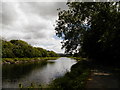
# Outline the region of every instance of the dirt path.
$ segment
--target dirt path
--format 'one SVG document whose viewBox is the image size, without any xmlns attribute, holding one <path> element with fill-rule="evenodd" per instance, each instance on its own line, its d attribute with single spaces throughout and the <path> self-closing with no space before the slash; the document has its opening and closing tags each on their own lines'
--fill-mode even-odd
<svg viewBox="0 0 120 90">
<path fill-rule="evenodd" d="M 108 68 L 104 67 L 98 67 L 100 68 L 96 68 L 92 70 L 91 69 L 91 74 L 89 78 L 88 79 L 86 86 L 87 89 L 92 88 L 102 88 L 100 89 L 105 90 L 109 88 L 115 88 L 113 89 L 118 88 L 119 88 L 119 90 L 120 90 L 120 81 L 119 80 L 115 73 L 113 73 L 113 72 L 110 68 L 106 67 Z"/>
</svg>

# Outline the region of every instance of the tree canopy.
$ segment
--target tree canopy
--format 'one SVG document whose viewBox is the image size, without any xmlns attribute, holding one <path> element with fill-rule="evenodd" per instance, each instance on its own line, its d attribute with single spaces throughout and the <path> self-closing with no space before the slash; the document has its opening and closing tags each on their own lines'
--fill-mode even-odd
<svg viewBox="0 0 120 90">
<path fill-rule="evenodd" d="M 2 57 L 5 58 L 16 58 L 14 57 L 22 58 L 26 58 L 41 57 L 57 57 L 58 55 L 58 54 L 52 51 L 48 51 L 42 48 L 38 47 L 34 47 L 30 45 L 26 42 L 21 40 L 14 40 L 8 41 L 2 40 Z"/>
<path fill-rule="evenodd" d="M 56 34 L 57 36 L 62 38 L 63 40 L 62 44 L 62 48 L 65 48 L 65 53 L 74 53 L 77 55 L 84 57 L 88 57 L 94 59 L 106 59 L 106 61 L 109 59 L 120 59 L 120 24 L 120 2 L 78 2 L 68 2 L 67 5 L 70 8 L 67 10 L 59 10 L 58 15 L 59 17 L 57 21 L 56 22 L 56 28 L 55 26 Z"/>
</svg>

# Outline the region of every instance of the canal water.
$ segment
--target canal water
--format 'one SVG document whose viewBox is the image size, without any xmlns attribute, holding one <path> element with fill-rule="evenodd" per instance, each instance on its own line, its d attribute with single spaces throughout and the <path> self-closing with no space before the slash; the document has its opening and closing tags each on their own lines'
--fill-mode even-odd
<svg viewBox="0 0 120 90">
<path fill-rule="evenodd" d="M 76 63 L 76 60 L 69 58 L 65 57 L 61 57 L 61 58 L 54 60 L 48 60 L 47 63 L 43 64 L 37 64 L 39 63 L 34 64 L 36 63 L 29 64 L 25 63 L 27 64 L 11 65 L 3 65 L 2 70 L 2 87 L 5 88 L 18 88 L 19 84 L 21 84 L 26 87 L 29 86 L 30 86 L 31 83 L 38 85 L 42 84 L 43 85 L 48 84 L 53 80 L 64 75 L 65 73 L 70 71 L 71 66 Z"/>
</svg>

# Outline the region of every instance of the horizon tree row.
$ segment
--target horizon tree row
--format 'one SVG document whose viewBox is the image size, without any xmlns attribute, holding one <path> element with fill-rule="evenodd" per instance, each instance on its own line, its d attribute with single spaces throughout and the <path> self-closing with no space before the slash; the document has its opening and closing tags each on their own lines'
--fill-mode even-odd
<svg viewBox="0 0 120 90">
<path fill-rule="evenodd" d="M 41 57 L 58 57 L 59 55 L 53 51 L 49 51 L 39 47 L 34 47 L 30 45 L 26 42 L 21 40 L 14 40 L 8 41 L 2 40 L 2 58 L 26 58 Z"/>
</svg>

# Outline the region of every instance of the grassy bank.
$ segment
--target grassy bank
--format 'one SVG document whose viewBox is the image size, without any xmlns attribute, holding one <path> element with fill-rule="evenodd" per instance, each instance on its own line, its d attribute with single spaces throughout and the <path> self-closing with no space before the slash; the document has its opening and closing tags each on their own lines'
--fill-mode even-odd
<svg viewBox="0 0 120 90">
<path fill-rule="evenodd" d="M 37 58 L 2 58 L 2 64 L 14 64 L 27 63 L 36 62 L 40 62 L 44 60 L 54 60 L 60 57 L 39 57 Z"/>
<path fill-rule="evenodd" d="M 80 61 L 76 64 L 71 67 L 71 72 L 66 73 L 64 76 L 56 79 L 49 85 L 49 88 L 53 89 L 51 88 L 57 88 L 65 90 L 72 89 L 84 89 L 86 84 L 87 79 L 90 73 L 90 69 L 89 68 L 90 66 L 88 62 L 89 61 L 83 60 L 81 61 Z"/>
<path fill-rule="evenodd" d="M 85 60 L 87 60 L 87 58 L 77 57 L 69 57 L 67 58 L 72 58 L 78 61 Z"/>
</svg>

